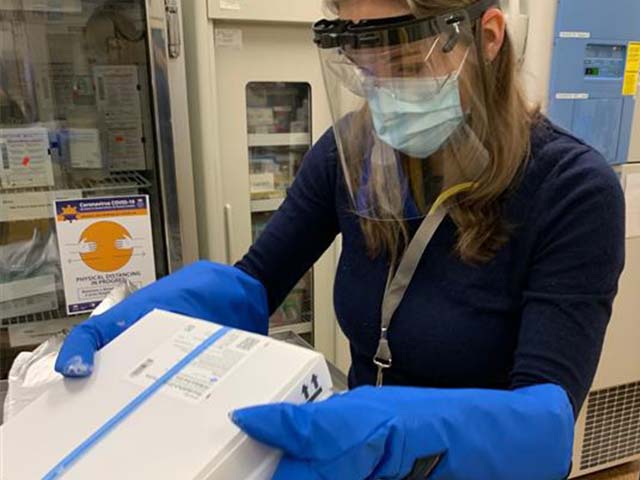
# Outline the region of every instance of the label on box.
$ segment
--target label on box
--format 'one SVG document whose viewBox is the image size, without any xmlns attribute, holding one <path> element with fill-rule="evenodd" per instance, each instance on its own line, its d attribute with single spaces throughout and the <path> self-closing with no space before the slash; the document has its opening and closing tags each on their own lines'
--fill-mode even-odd
<svg viewBox="0 0 640 480">
<path fill-rule="evenodd" d="M 265 339 L 234 330 L 227 333 L 188 365 L 162 388 L 160 392 L 191 403 L 199 403 L 211 397 L 215 387 L 234 369 L 260 348 L 264 348 L 269 342 Z M 169 340 L 162 344 L 135 366 L 127 376 L 128 380 L 140 386 L 147 388 L 215 332 L 220 327 L 199 322 L 190 322 Z"/>
<path fill-rule="evenodd" d="M 49 153 L 49 139 L 47 129 L 39 127 L 23 128 L 0 129 L 0 187 L 6 188 L 41 187 L 52 186 L 54 182 L 51 160 Z"/>
<path fill-rule="evenodd" d="M 258 107 L 251 107 L 247 109 L 248 127 L 265 126 L 270 126 L 274 124 L 274 113 L 272 108 Z"/>
<path fill-rule="evenodd" d="M 115 171 L 122 171 L 145 170 L 145 165 L 144 135 L 141 123 L 136 120 L 130 121 L 126 118 L 111 113 L 106 115 L 106 145 L 108 157 L 110 160 L 110 170 Z"/>
<path fill-rule="evenodd" d="M 70 163 L 73 168 L 84 169 L 99 169 L 103 168 L 102 156 L 101 151 L 100 135 L 98 129 L 87 129 L 73 128 L 65 131 L 67 138 Z"/>
<path fill-rule="evenodd" d="M 96 98 L 99 111 L 115 111 L 126 112 L 133 118 L 141 119 L 140 87 L 139 83 L 138 66 L 134 65 L 110 65 L 108 66 L 94 66 L 93 69 L 94 78 L 96 83 Z"/>
<path fill-rule="evenodd" d="M 275 190 L 275 175 L 272 173 L 262 173 L 258 174 L 250 174 L 250 193 L 264 193 L 271 192 Z"/>
<path fill-rule="evenodd" d="M 38 105 L 39 117 L 43 119 L 51 119 L 55 117 L 55 107 L 53 101 L 54 99 L 50 76 L 49 65 L 44 63 L 37 63 L 32 65 L 34 78 L 34 84 Z"/>
<path fill-rule="evenodd" d="M 111 170 L 142 170 L 146 168 L 145 162 L 144 135 L 142 124 L 141 89 L 139 78 L 139 67 L 135 65 L 110 65 L 108 66 L 94 66 L 93 71 L 96 87 L 96 96 L 98 108 L 104 122 L 105 128 L 104 137 Z"/>
<path fill-rule="evenodd" d="M 30 192 L 8 193 L 0 195 L 0 222 L 5 222 L 33 220 L 53 218 L 53 212 L 51 206 L 54 200 L 61 199 L 77 198 L 82 197 L 82 192 L 78 190 L 64 190 L 52 192 Z"/>
<path fill-rule="evenodd" d="M 84 69 L 81 73 L 75 71 L 72 57 L 74 50 L 67 47 L 72 42 L 82 42 L 83 36 L 75 34 L 48 34 L 47 39 L 49 48 L 57 50 L 51 52 L 51 58 L 59 57 L 56 63 L 50 63 L 51 87 L 54 97 L 55 115 L 59 118 L 70 118 L 77 114 L 82 116 L 95 114 L 95 93 L 93 89 L 93 82 L 90 76 L 86 75 Z"/>
</svg>

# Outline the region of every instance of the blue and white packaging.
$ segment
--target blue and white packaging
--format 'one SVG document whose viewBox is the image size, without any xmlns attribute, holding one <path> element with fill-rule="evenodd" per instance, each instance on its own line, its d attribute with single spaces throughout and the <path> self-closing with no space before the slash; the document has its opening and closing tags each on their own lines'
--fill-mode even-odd
<svg viewBox="0 0 640 480">
<path fill-rule="evenodd" d="M 258 404 L 283 401 L 301 403 L 324 399 L 330 395 L 332 386 L 328 367 L 321 354 L 262 336 L 228 328 L 193 318 L 157 310 L 149 314 L 97 354 L 94 374 L 85 380 L 69 379 L 56 383 L 38 399 L 1 427 L 0 479 L 103 479 L 122 478 L 151 479 L 247 479 L 260 480 L 270 478 L 279 460 L 279 452 L 250 439 L 230 421 L 229 414 L 236 409 Z"/>
</svg>

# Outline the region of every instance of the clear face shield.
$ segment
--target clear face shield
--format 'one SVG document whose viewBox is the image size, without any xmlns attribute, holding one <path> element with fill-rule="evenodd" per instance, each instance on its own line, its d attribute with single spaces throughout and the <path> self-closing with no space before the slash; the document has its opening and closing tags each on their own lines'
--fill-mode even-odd
<svg viewBox="0 0 640 480">
<path fill-rule="evenodd" d="M 475 23 L 498 0 L 480 0 L 466 9 L 435 17 L 417 19 L 411 16 L 357 22 L 320 20 L 314 27 L 315 41 L 319 50 L 341 163 L 355 214 L 373 220 L 398 220 L 422 218 L 440 204 L 455 201 L 455 194 L 471 187 L 487 166 L 487 153 L 469 125 L 469 117 L 484 114 L 482 98 L 478 98 L 472 85 L 478 70 L 474 30 Z"/>
</svg>

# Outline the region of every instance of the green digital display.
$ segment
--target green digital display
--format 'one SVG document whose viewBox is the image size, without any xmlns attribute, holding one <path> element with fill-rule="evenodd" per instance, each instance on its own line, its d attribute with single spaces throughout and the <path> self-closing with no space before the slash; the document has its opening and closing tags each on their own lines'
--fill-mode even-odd
<svg viewBox="0 0 640 480">
<path fill-rule="evenodd" d="M 596 67 L 588 67 L 587 69 L 586 67 L 585 75 L 588 76 L 599 76 L 600 74 L 600 69 Z"/>
</svg>

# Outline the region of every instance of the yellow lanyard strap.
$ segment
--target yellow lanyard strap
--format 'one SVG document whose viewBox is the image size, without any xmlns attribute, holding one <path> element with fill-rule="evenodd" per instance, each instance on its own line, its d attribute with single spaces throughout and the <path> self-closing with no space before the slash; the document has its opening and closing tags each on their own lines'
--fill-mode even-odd
<svg viewBox="0 0 640 480">
<path fill-rule="evenodd" d="M 462 183 L 449 188 L 440 194 L 437 198 L 428 214 L 429 215 L 434 214 L 437 209 L 448 200 L 454 196 L 464 191 L 471 190 L 477 186 L 477 184 L 473 182 L 469 182 L 465 183 Z"/>
</svg>

